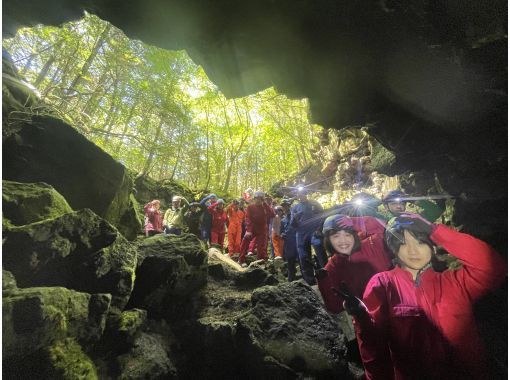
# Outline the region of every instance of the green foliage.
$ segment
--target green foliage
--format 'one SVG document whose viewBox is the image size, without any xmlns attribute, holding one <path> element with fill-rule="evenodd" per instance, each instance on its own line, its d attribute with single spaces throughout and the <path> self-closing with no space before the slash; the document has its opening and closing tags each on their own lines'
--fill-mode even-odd
<svg viewBox="0 0 510 380">
<path fill-rule="evenodd" d="M 317 133 L 321 128 L 308 122 L 309 107 L 306 100 L 291 100 L 280 94 L 273 88 L 239 99 L 226 99 L 205 74 L 201 67 L 195 65 L 184 51 L 167 51 L 129 39 L 119 30 L 93 15 L 87 15 L 83 20 L 66 24 L 61 28 L 40 26 L 19 31 L 15 38 L 3 41 L 4 46 L 10 53 L 21 75 L 38 89 L 43 100 L 52 106 L 54 112 L 77 128 L 80 132 L 129 168 L 141 174 L 147 174 L 158 180 L 166 179 L 179 180 L 196 189 L 203 188 L 238 195 L 247 187 L 267 189 L 275 181 L 301 169 L 310 162 L 318 142 Z"/>
</svg>

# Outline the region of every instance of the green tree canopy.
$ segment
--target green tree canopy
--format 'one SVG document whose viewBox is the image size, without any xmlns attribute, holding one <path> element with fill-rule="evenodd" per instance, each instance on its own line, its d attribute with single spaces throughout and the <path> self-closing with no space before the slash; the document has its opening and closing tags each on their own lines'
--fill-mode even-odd
<svg viewBox="0 0 510 380">
<path fill-rule="evenodd" d="M 4 48 L 10 53 L 22 76 L 40 92 L 42 100 L 51 106 L 57 114 L 91 140 L 129 168 L 157 179 L 170 179 L 179 180 L 195 188 L 209 188 L 238 195 L 246 187 L 267 189 L 275 182 L 298 171 L 307 165 L 317 147 L 320 127 L 308 121 L 309 106 L 307 100 L 292 100 L 280 94 L 273 88 L 243 98 L 227 99 L 207 77 L 201 67 L 194 64 L 185 51 L 171 51 L 160 49 L 129 38 L 110 24 L 92 15 L 86 15 L 81 21 L 64 24 L 61 28 L 41 26 L 20 30 L 14 38 L 2 41 Z"/>
</svg>

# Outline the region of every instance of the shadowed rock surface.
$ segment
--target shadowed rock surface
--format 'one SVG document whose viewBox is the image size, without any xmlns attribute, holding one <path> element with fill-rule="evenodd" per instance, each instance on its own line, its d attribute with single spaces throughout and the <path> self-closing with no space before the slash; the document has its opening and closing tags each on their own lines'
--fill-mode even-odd
<svg viewBox="0 0 510 380">
<path fill-rule="evenodd" d="M 134 198 L 130 196 L 133 187 L 133 183 L 124 167 L 66 123 L 48 116 L 32 116 L 28 121 L 22 124 L 3 141 L 3 179 L 20 182 L 44 182 L 50 185 L 62 195 L 73 209 L 89 208 L 115 225 L 131 241 L 143 228 L 136 210 L 139 206 Z"/>
<path fill-rule="evenodd" d="M 201 242 L 197 237 L 191 234 L 178 235 L 158 235 L 142 240 L 137 244 L 139 259 L 136 271 L 136 284 L 127 307 L 140 307 L 146 309 L 155 316 L 168 316 L 180 312 L 181 308 L 185 307 L 190 295 L 205 285 L 207 278 L 207 255 Z"/>
<path fill-rule="evenodd" d="M 122 310 L 128 301 L 134 282 L 134 273 L 136 266 L 136 250 L 119 233 L 114 227 L 88 209 L 86 209 L 40 222 L 12 228 L 4 239 L 3 246 L 3 267 L 13 273 L 20 287 L 41 286 L 64 286 L 75 290 L 93 293 L 112 293 L 112 307 L 116 310 Z"/>
</svg>

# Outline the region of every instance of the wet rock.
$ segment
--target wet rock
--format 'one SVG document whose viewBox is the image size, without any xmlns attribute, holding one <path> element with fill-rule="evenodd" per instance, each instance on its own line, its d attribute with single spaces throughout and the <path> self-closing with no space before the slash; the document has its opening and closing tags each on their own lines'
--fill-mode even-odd
<svg viewBox="0 0 510 380">
<path fill-rule="evenodd" d="M 60 287 L 47 287 L 19 289 L 8 295 L 4 294 L 2 302 L 3 321 L 2 325 L 3 353 L 4 358 L 15 357 L 23 357 L 44 348 L 49 347 L 56 342 L 69 337 L 75 339 L 82 344 L 90 344 L 99 341 L 105 327 L 106 316 L 110 305 L 111 298 L 109 294 L 90 294 L 78 292 Z"/>
<path fill-rule="evenodd" d="M 118 379 L 128 380 L 147 379 L 177 379 L 177 373 L 174 365 L 168 357 L 166 343 L 161 335 L 152 333 L 142 333 L 135 340 L 133 348 L 127 353 L 119 356 L 117 360 L 120 372 Z"/>
<path fill-rule="evenodd" d="M 207 254 L 198 238 L 191 234 L 184 234 L 179 236 L 173 235 L 163 235 L 155 236 L 142 240 L 137 244 L 139 255 L 139 263 L 136 272 L 137 280 L 128 307 L 139 307 L 147 310 L 155 315 L 177 315 L 182 312 L 181 307 L 186 304 L 190 295 L 203 286 L 207 280 Z"/>
<path fill-rule="evenodd" d="M 61 286 L 90 293 L 110 293 L 112 297 L 112 312 L 119 312 L 127 303 L 133 287 L 136 264 L 136 250 L 112 225 L 89 210 L 85 209 L 55 218 L 32 224 L 13 228 L 6 237 L 3 244 L 4 267 L 13 273 L 20 287 L 41 286 Z"/>
<path fill-rule="evenodd" d="M 9 220 L 12 225 L 19 226 L 57 217 L 73 211 L 64 198 L 51 186 L 45 183 L 22 183 L 2 180 L 2 209 L 5 218 Z"/>
</svg>

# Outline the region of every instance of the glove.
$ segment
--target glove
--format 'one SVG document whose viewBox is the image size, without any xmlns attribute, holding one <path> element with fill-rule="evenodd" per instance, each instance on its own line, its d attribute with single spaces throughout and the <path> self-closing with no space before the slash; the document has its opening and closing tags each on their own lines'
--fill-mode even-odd
<svg viewBox="0 0 510 380">
<path fill-rule="evenodd" d="M 433 232 L 435 225 L 431 223 L 419 215 L 410 213 L 402 213 L 395 219 L 398 223 L 404 226 L 411 231 L 419 233 L 426 233 L 424 234 L 429 235 Z"/>
<path fill-rule="evenodd" d="M 244 236 L 248 238 L 251 238 L 252 237 L 252 233 L 250 232 L 246 232 Z"/>
<path fill-rule="evenodd" d="M 280 235 L 282 239 L 286 239 L 287 236 L 286 233 L 281 233 L 281 235 Z"/>
<path fill-rule="evenodd" d="M 359 317 L 367 313 L 367 309 L 363 302 L 357 297 L 352 294 L 345 282 L 342 282 L 338 289 L 333 287 L 331 289 L 336 295 L 344 299 L 343 304 L 344 308 L 348 314 L 355 317 Z"/>
<path fill-rule="evenodd" d="M 328 272 L 327 270 L 323 268 L 319 268 L 314 271 L 315 278 L 319 281 L 323 280 L 324 279 L 328 276 Z"/>
</svg>

